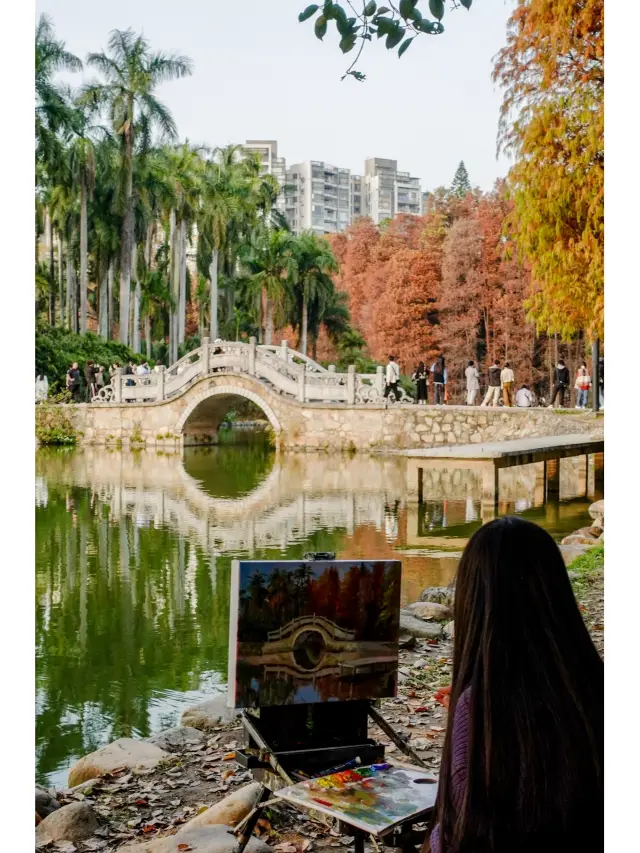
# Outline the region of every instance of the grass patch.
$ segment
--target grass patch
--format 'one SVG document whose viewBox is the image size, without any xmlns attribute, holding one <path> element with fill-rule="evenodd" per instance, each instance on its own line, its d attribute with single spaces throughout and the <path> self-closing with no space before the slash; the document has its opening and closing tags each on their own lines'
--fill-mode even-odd
<svg viewBox="0 0 640 853">
<path fill-rule="evenodd" d="M 575 560 L 567 567 L 570 572 L 578 574 L 572 578 L 571 582 L 574 592 L 579 592 L 592 583 L 595 576 L 604 570 L 604 545 L 602 544 L 589 550 Z"/>
</svg>

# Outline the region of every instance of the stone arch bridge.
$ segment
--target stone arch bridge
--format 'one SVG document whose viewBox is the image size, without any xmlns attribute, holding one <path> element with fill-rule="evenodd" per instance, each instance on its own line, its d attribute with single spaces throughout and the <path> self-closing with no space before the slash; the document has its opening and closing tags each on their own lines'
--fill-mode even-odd
<svg viewBox="0 0 640 853">
<path fill-rule="evenodd" d="M 279 346 L 258 346 L 253 338 L 250 343 L 209 341 L 205 338 L 202 346 L 182 358 L 170 368 L 142 376 L 125 376 L 118 370 L 112 381 L 91 403 L 68 407 L 83 440 L 88 443 L 157 446 L 216 444 L 220 424 L 239 399 L 249 399 L 261 409 L 272 430 L 277 447 L 295 449 L 352 450 L 401 449 L 575 433 L 592 435 L 603 431 L 603 420 L 588 412 L 556 412 L 544 409 L 494 409 L 460 406 L 416 406 L 405 394 L 400 402 L 385 403 L 383 367 L 374 374 L 357 374 L 352 365 L 346 373 L 336 372 L 332 365 L 327 369 L 301 353 L 289 349 L 285 341 Z"/>
</svg>

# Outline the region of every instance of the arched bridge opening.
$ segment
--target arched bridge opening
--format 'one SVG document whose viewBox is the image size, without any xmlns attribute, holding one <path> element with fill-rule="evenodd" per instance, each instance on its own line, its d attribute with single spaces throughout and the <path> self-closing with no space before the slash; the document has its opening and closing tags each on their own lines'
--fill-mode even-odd
<svg viewBox="0 0 640 853">
<path fill-rule="evenodd" d="M 183 438 L 183 446 L 205 446 L 218 444 L 220 429 L 227 415 L 235 409 L 243 410 L 262 420 L 266 420 L 276 436 L 281 432 L 281 426 L 272 409 L 258 394 L 239 387 L 224 386 L 211 389 L 191 403 L 181 417 L 177 427 Z"/>
</svg>

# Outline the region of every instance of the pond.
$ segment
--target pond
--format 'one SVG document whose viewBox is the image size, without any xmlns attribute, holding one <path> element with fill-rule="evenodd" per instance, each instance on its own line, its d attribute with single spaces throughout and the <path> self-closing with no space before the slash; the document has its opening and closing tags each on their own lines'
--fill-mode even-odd
<svg viewBox="0 0 640 853">
<path fill-rule="evenodd" d="M 447 584 L 453 577 L 463 545 L 483 520 L 479 473 L 453 467 L 425 472 L 423 504 L 417 503 L 417 485 L 404 458 L 305 454 L 277 455 L 261 442 L 176 453 L 111 451 L 104 449 L 38 450 L 36 462 L 36 767 L 39 782 L 65 786 L 68 768 L 79 757 L 120 736 L 145 737 L 177 723 L 184 708 L 226 691 L 230 564 L 233 558 L 296 559 L 311 551 L 334 551 L 339 558 L 401 558 L 403 602 L 417 600 L 424 587 Z M 586 490 L 584 460 L 562 460 L 560 499 L 545 503 L 538 465 L 502 471 L 500 514 L 519 513 L 547 528 L 557 540 L 590 520 L 586 509 L 597 496 Z"/>
</svg>

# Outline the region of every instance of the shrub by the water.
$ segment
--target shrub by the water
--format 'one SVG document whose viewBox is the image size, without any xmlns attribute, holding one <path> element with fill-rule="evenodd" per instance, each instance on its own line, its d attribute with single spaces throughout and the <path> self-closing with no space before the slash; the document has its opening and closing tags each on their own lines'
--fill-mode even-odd
<svg viewBox="0 0 640 853">
<path fill-rule="evenodd" d="M 55 328 L 42 324 L 36 329 L 36 374 L 44 374 L 48 378 L 50 391 L 54 393 L 65 390 L 65 375 L 73 361 L 78 362 L 82 377 L 85 363 L 90 360 L 107 368 L 115 362 L 122 366 L 129 361 L 139 364 L 146 360 L 144 355 L 134 353 L 127 347 L 116 341 L 108 341 L 92 333 L 88 333 L 83 336 L 64 329 Z"/>
<path fill-rule="evenodd" d="M 36 404 L 36 437 L 40 445 L 74 445 L 77 440 L 78 434 L 69 416 L 68 408 L 56 404 L 69 402 L 69 393 L 65 392 L 50 397 L 48 401 Z"/>
</svg>

